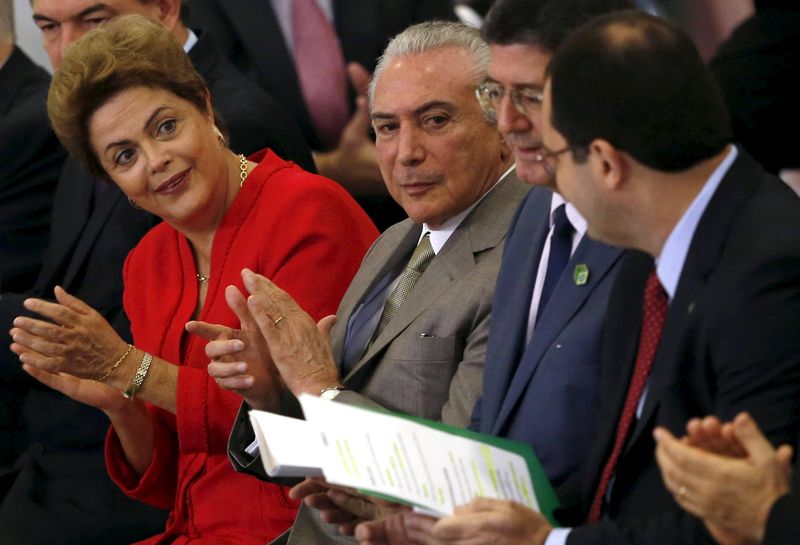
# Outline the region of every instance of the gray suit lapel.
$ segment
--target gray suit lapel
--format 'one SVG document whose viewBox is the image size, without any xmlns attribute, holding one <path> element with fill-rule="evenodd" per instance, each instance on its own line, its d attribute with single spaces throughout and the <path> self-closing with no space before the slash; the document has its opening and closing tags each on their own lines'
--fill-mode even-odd
<svg viewBox="0 0 800 545">
<path fill-rule="evenodd" d="M 475 256 L 483 251 L 494 247 L 502 241 L 507 231 L 508 219 L 515 211 L 518 201 L 511 198 L 526 189 L 521 189 L 517 177 L 511 174 L 498 184 L 490 194 L 466 217 L 431 263 L 397 314 L 344 379 L 348 381 L 357 374 L 363 372 L 364 368 L 415 319 L 435 302 L 440 294 L 446 291 L 451 284 L 470 272 L 476 265 Z M 419 230 L 413 242 L 416 246 Z M 405 255 L 412 250 L 407 249 Z"/>
<path fill-rule="evenodd" d="M 345 294 L 337 311 L 337 316 L 341 317 L 334 327 L 331 334 L 331 343 L 333 355 L 336 361 L 341 363 L 348 329 L 349 322 L 358 308 L 380 280 L 409 256 L 418 241 L 422 227 L 408 219 L 389 228 L 376 242 L 368 253 Z"/>
</svg>

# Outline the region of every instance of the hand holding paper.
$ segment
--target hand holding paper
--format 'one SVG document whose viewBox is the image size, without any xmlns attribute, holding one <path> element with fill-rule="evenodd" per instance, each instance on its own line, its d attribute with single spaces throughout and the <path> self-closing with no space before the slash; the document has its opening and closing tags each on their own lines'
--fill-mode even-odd
<svg viewBox="0 0 800 545">
<path fill-rule="evenodd" d="M 555 495 L 528 446 L 428 421 L 328 401 L 304 394 L 300 400 L 307 421 L 300 421 L 257 411 L 250 413 L 267 472 L 271 475 L 309 475 L 313 470 L 324 475 L 329 483 L 358 489 L 365 493 L 410 504 L 418 511 L 437 516 L 447 515 L 478 497 L 512 500 L 532 510 L 542 510 L 549 518 L 557 504 Z"/>
</svg>

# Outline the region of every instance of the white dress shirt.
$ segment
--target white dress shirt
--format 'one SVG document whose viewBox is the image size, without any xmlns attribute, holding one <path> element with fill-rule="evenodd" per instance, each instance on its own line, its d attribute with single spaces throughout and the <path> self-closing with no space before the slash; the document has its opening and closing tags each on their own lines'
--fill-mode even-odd
<svg viewBox="0 0 800 545">
<path fill-rule="evenodd" d="M 573 228 L 572 245 L 570 252 L 570 256 L 572 255 L 585 234 L 587 229 L 587 223 L 585 219 L 571 203 L 567 203 L 559 193 L 553 193 L 550 210 L 550 230 L 545 242 L 540 259 L 532 295 L 527 326 L 526 345 L 530 342 L 533 335 L 539 305 L 546 275 L 550 251 L 550 246 L 554 228 L 554 212 L 558 206 L 565 204 L 566 216 Z"/>
</svg>

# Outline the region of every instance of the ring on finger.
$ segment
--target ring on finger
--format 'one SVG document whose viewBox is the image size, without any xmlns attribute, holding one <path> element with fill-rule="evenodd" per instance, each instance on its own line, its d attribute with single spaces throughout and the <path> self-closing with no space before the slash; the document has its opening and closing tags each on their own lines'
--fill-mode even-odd
<svg viewBox="0 0 800 545">
<path fill-rule="evenodd" d="M 276 327 L 278 326 L 280 322 L 284 320 L 284 316 L 280 315 L 275 319 L 274 318 L 273 323 Z"/>
</svg>

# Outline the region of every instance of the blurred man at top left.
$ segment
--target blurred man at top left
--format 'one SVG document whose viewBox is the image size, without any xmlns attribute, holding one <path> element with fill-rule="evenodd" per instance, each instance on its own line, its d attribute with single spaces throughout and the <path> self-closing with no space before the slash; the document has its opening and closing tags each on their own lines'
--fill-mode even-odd
<svg viewBox="0 0 800 545">
<path fill-rule="evenodd" d="M 50 78 L 47 73 L 28 58 L 23 51 L 14 45 L 14 21 L 12 0 L 0 0 L 0 204 L 0 295 L 3 290 L 23 291 L 33 286 L 47 244 L 53 192 L 66 154 L 50 128 L 46 110 L 46 97 Z M 5 475 L 9 464 L 14 460 L 22 440 L 18 426 L 18 401 L 11 391 L 0 397 L 0 470 L 0 476 Z"/>
<path fill-rule="evenodd" d="M 33 286 L 47 242 L 52 196 L 65 153 L 50 128 L 46 111 L 46 97 L 50 78 L 46 71 L 32 62 L 23 51 L 14 45 L 14 21 L 12 0 L 0 0 L 0 143 L 0 200 L 3 204 L 0 210 L 0 291 L 23 291 Z"/>
<path fill-rule="evenodd" d="M 23 395 L 21 422 L 30 443 L 27 451 L 15 461 L 16 478 L 9 474 L 0 481 L 0 533 L 3 545 L 56 543 L 107 544 L 129 543 L 156 533 L 164 526 L 165 514 L 127 499 L 107 477 L 102 451 L 108 422 L 104 414 L 37 385 L 23 372 L 16 356 L 8 348 L 9 342 L 0 347 L 0 397 L 6 398 L 9 391 Z M 124 339 L 130 340 L 130 326 L 122 308 L 122 266 L 128 253 L 157 220 L 143 211 L 132 207 L 115 185 L 92 176 L 71 159 L 66 162 L 55 191 L 50 239 L 34 288 L 26 293 L 2 293 L 0 300 L 0 330 L 9 331 L 15 316 L 25 313 L 22 302 L 28 297 L 53 298 L 53 288 L 58 284 L 98 310 Z M 191 31 L 181 21 L 181 0 L 32 0 L 33 19 L 42 31 L 43 42 L 54 68 L 58 68 L 64 49 L 94 26 L 119 15 L 142 14 L 160 22 L 173 33 L 211 89 L 212 104 L 227 127 L 232 147 L 249 154 L 266 147 L 306 168 L 313 168 L 312 158 L 294 122 L 276 102 L 241 75 L 219 54 L 210 38 L 201 30 Z M 0 436 L 0 444 L 6 444 L 8 438 Z"/>
</svg>

